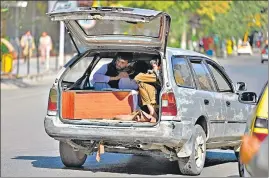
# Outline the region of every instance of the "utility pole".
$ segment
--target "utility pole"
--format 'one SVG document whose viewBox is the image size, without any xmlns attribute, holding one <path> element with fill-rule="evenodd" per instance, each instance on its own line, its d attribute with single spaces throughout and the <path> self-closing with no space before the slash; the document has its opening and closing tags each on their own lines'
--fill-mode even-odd
<svg viewBox="0 0 269 178">
<path fill-rule="evenodd" d="M 20 26 L 19 17 L 19 9 L 20 11 L 19 7 L 15 7 L 15 20 L 17 27 L 15 29 L 15 37 L 16 41 L 18 37 L 19 39 L 19 24 Z"/>
<path fill-rule="evenodd" d="M 64 42 L 65 38 L 64 40 L 65 33 L 65 29 L 64 22 L 61 21 L 60 24 L 60 36 L 59 51 L 59 65 L 62 67 L 64 64 Z"/>
<path fill-rule="evenodd" d="M 64 40 L 65 34 L 65 27 L 63 22 L 60 22 L 60 29 L 59 34 L 60 32 L 59 43 L 59 52 L 58 61 L 57 65 L 58 64 L 61 66 L 65 65 L 64 64 L 64 44 L 65 38 Z M 48 1 L 49 5 L 48 3 L 48 9 L 49 7 L 48 12 L 50 12 L 51 11 L 57 1 Z"/>
<path fill-rule="evenodd" d="M 182 49 L 186 49 L 186 44 L 187 46 L 186 42 L 187 38 L 186 40 L 187 36 L 187 31 L 186 33 L 187 28 L 187 25 L 185 21 L 184 20 L 183 29 L 183 30 L 181 38 L 181 47 Z"/>
<path fill-rule="evenodd" d="M 35 33 L 36 21 L 36 1 L 32 1 L 32 20 L 33 24 L 32 27 L 32 31 L 31 29 L 33 37 L 37 36 L 36 35 Z"/>
</svg>

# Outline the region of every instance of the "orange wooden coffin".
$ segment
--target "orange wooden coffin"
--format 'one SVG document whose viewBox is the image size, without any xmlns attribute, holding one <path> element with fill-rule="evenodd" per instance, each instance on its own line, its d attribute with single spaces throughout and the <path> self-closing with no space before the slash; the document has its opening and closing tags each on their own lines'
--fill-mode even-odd
<svg viewBox="0 0 269 178">
<path fill-rule="evenodd" d="M 108 91 L 92 92 L 70 91 L 62 91 L 62 104 L 61 102 L 62 109 L 62 117 L 65 119 L 113 119 L 117 115 L 125 115 L 129 114 L 136 109 L 137 93 L 133 93 L 130 91 Z"/>
</svg>

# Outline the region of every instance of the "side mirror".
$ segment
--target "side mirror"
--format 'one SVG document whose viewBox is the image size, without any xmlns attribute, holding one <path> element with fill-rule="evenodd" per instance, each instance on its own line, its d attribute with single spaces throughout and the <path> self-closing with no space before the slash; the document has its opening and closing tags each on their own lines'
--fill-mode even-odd
<svg viewBox="0 0 269 178">
<path fill-rule="evenodd" d="M 246 91 L 247 89 L 246 83 L 244 82 L 237 82 L 236 87 L 236 91 Z"/>
<path fill-rule="evenodd" d="M 255 92 L 244 92 L 240 94 L 239 97 L 239 101 L 243 103 L 250 104 L 256 104 L 257 102 L 257 96 Z"/>
</svg>

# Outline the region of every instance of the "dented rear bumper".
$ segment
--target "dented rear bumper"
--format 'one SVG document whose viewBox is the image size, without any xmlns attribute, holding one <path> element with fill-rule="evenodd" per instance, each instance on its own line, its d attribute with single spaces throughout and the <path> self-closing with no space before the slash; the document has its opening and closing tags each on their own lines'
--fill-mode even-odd
<svg viewBox="0 0 269 178">
<path fill-rule="evenodd" d="M 153 127 L 115 127 L 103 126 L 81 125 L 67 124 L 62 122 L 56 117 L 50 116 L 46 116 L 44 123 L 46 133 L 51 137 L 57 139 L 67 139 L 90 140 L 100 140 L 114 142 L 122 142 L 136 144 L 150 143 L 161 144 L 165 145 L 178 146 L 182 145 L 189 140 L 192 134 L 192 127 L 193 127 L 191 122 L 180 122 L 166 121 L 162 121 L 157 125 Z"/>
</svg>

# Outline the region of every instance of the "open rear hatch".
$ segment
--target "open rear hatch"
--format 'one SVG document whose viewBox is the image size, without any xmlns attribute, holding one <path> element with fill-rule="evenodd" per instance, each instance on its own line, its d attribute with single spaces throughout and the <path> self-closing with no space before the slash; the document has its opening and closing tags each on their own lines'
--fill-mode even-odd
<svg viewBox="0 0 269 178">
<path fill-rule="evenodd" d="M 143 9 L 120 7 L 78 7 L 76 1 L 58 1 L 55 5 L 52 11 L 48 14 L 53 21 L 63 21 L 70 36 L 79 54 L 89 50 L 96 50 L 100 49 L 104 50 L 119 49 L 140 49 L 144 51 L 157 51 L 162 53 L 165 58 L 167 43 L 171 19 L 169 15 L 164 12 Z M 64 91 L 61 91 L 61 118 L 80 124 L 83 123 L 88 124 L 94 122 L 101 124 L 106 124 L 109 122 L 100 122 L 100 119 L 113 122 L 113 118 L 118 115 L 125 115 L 132 113 L 135 109 L 134 101 L 139 98 L 136 92 L 132 91 L 105 91 L 83 90 L 74 90 Z M 132 120 L 123 124 L 133 123 Z"/>
<path fill-rule="evenodd" d="M 135 8 L 117 7 L 78 7 L 76 1 L 58 1 L 55 5 L 52 11 L 48 14 L 53 21 L 63 21 L 79 53 L 86 50 L 103 48 L 101 49 L 124 48 L 142 48 L 157 49 L 165 54 L 171 19 L 169 15 L 163 12 L 159 11 Z"/>
</svg>

